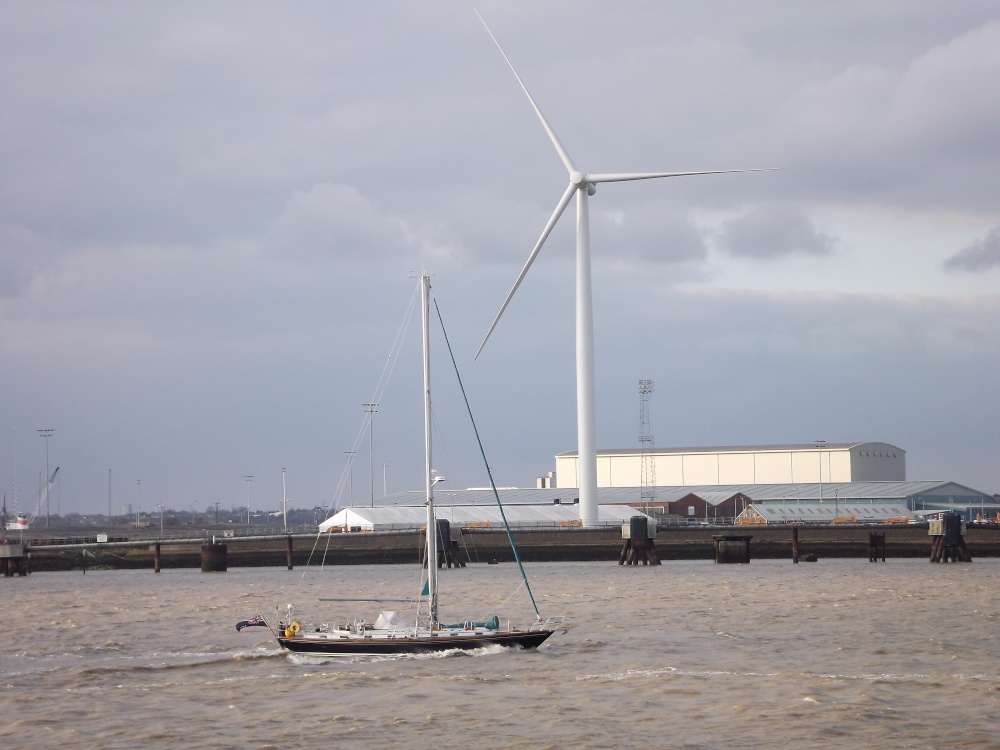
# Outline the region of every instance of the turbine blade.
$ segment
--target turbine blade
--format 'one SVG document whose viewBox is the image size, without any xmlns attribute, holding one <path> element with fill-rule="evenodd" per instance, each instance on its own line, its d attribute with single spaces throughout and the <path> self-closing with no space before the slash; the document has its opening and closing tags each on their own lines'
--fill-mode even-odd
<svg viewBox="0 0 1000 750">
<path fill-rule="evenodd" d="M 526 86 L 514 67 L 496 38 L 480 14 L 475 10 L 477 15 L 501 53 L 527 97 L 566 168 L 571 174 L 577 170 L 571 159 L 528 90 Z"/>
<path fill-rule="evenodd" d="M 474 358 L 477 359 L 517 290 L 522 282 L 544 243 L 566 208 L 578 188 L 571 182 L 564 194 L 561 198 L 534 247 L 512 288 L 496 316 Z"/>
<path fill-rule="evenodd" d="M 622 173 L 586 174 L 586 180 L 591 183 L 601 183 L 675 177 L 703 175 L 769 171 L 777 171 L 782 168 L 755 168 L 751 169 L 737 169 L 702 171 L 676 172 L 642 173 Z"/>
</svg>

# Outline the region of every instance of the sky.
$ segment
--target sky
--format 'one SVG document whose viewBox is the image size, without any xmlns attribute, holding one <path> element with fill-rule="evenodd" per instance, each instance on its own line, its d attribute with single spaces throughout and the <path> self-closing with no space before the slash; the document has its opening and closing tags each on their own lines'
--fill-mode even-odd
<svg viewBox="0 0 1000 750">
<path fill-rule="evenodd" d="M 60 468 L 49 505 L 52 513 L 118 513 L 127 505 L 202 510 L 209 506 L 279 509 L 284 492 L 290 507 L 343 506 L 422 486 L 423 439 L 416 273 L 428 273 L 497 485 L 527 487 L 554 468 L 554 455 L 576 449 L 573 208 L 562 217 L 478 360 L 472 358 L 567 184 L 567 173 L 525 96 L 477 15 L 483 16 L 574 161 L 585 172 L 781 168 L 774 171 L 600 185 L 591 201 L 598 448 L 639 447 L 639 379 L 654 380 L 649 427 L 656 447 L 866 441 L 886 441 L 906 450 L 908 479 L 955 481 L 989 493 L 1000 492 L 1000 405 L 995 384 L 1000 362 L 1000 16 L 996 3 L 970 0 L 802 2 L 646 2 L 452 0 L 347 2 L 0 2 L 0 476 L 9 509 L 36 509 L 42 473 Z M 488 483 L 439 330 L 433 337 L 434 468 L 456 489 Z"/>
</svg>

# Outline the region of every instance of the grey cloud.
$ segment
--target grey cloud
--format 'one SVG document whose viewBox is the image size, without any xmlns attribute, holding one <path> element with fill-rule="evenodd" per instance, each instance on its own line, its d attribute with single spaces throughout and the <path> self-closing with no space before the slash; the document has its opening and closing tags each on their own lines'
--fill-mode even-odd
<svg viewBox="0 0 1000 750">
<path fill-rule="evenodd" d="M 894 94 L 891 126 L 917 143 L 933 143 L 951 154 L 975 158 L 994 155 L 1000 139 L 1000 100 L 995 94 L 995 85 L 1000 75 L 1000 21 L 991 21 L 927 52 L 912 62 L 897 85 Z"/>
<path fill-rule="evenodd" d="M 862 58 L 832 74 L 804 82 L 786 98 L 773 124 L 776 147 L 796 169 L 793 173 L 809 176 L 805 189 L 813 194 L 846 195 L 855 200 L 864 193 L 887 203 L 926 205 L 930 201 L 955 205 L 969 204 L 993 205 L 1000 150 L 1000 102 L 995 94 L 995 82 L 1000 76 L 1000 22 L 990 21 L 913 55 L 909 60 L 891 62 Z"/>
<path fill-rule="evenodd" d="M 1000 226 L 995 226 L 985 237 L 967 246 L 944 262 L 944 268 L 949 271 L 960 271 L 975 272 L 984 271 L 1000 265 Z"/>
<path fill-rule="evenodd" d="M 605 260 L 630 260 L 648 263 L 674 263 L 702 259 L 706 256 L 704 233 L 687 214 L 675 207 L 647 203 L 625 211 L 593 211 L 591 217 L 595 257 Z"/>
<path fill-rule="evenodd" d="M 0 298 L 21 296 L 46 265 L 50 263 L 57 253 L 57 243 L 38 233 L 16 224 L 0 224 Z"/>
<path fill-rule="evenodd" d="M 828 255 L 834 252 L 837 239 L 816 228 L 805 212 L 797 207 L 757 207 L 745 215 L 726 221 L 716 239 L 720 247 L 735 256 L 763 258 L 777 257 L 795 254 L 818 255 Z"/>
<path fill-rule="evenodd" d="M 270 224 L 268 235 L 268 246 L 286 258 L 309 262 L 326 262 L 335 261 L 357 262 L 383 259 L 397 254 L 406 248 L 408 243 L 398 222 L 380 213 L 365 196 L 352 186 L 327 183 L 321 183 L 306 191 L 296 192 L 289 198 L 282 214 Z"/>
</svg>

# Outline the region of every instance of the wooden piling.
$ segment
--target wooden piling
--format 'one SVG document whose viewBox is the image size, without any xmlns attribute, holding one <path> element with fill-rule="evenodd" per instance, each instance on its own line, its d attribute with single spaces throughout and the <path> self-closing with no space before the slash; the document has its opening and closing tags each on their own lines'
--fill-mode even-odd
<svg viewBox="0 0 1000 750">
<path fill-rule="evenodd" d="M 966 547 L 963 533 L 963 521 L 957 513 L 942 513 L 941 519 L 930 521 L 929 532 L 932 542 L 930 562 L 971 562 L 972 558 Z"/>
<path fill-rule="evenodd" d="M 286 542 L 286 562 L 288 571 L 293 569 L 293 539 L 291 535 L 288 535 Z"/>
<path fill-rule="evenodd" d="M 154 573 L 160 573 L 161 553 L 161 546 L 159 541 L 154 544 Z"/>
<path fill-rule="evenodd" d="M 438 527 L 438 563 L 439 567 L 446 565 L 449 568 L 466 567 L 466 559 L 459 542 L 461 538 L 462 532 L 460 527 L 452 528 L 450 522 L 446 519 L 437 519 Z"/>
<path fill-rule="evenodd" d="M 883 562 L 885 562 L 885 533 L 870 532 L 869 537 L 869 562 L 878 562 L 879 558 Z"/>
<path fill-rule="evenodd" d="M 793 524 L 792 529 L 792 549 L 793 563 L 798 564 L 799 562 L 799 541 L 798 526 Z"/>
<path fill-rule="evenodd" d="M 446 519 L 437 519 L 438 528 L 437 541 L 437 564 L 438 568 L 466 567 L 468 560 L 467 552 L 461 546 L 462 531 L 460 527 L 451 528 L 450 522 Z M 427 548 L 426 536 L 423 536 L 421 544 L 420 558 L 422 567 L 427 567 L 426 552 Z"/>
</svg>

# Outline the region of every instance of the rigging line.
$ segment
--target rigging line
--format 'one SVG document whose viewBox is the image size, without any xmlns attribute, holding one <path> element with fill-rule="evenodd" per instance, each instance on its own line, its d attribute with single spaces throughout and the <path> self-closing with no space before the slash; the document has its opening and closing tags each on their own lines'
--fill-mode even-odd
<svg viewBox="0 0 1000 750">
<path fill-rule="evenodd" d="M 385 362 L 374 392 L 369 403 L 379 403 L 387 387 L 399 358 L 399 354 L 416 307 L 415 301 L 419 291 L 419 286 L 414 290 Z M 342 496 L 350 475 L 351 465 L 365 434 L 370 427 L 373 414 L 366 410 L 360 427 L 357 433 L 346 463 L 339 478 L 334 495 L 327 507 L 327 512 L 334 511 L 339 507 L 338 501 Z"/>
<path fill-rule="evenodd" d="M 526 585 L 526 580 L 525 580 L 515 588 L 505 600 L 498 605 L 497 610 L 499 611 L 515 596 L 522 586 Z"/>
<path fill-rule="evenodd" d="M 416 306 L 415 302 L 419 291 L 419 285 L 414 290 L 390 351 L 371 403 L 377 403 L 383 395 L 398 359 L 398 353 L 401 348 Z"/>
<path fill-rule="evenodd" d="M 443 321 L 435 296 L 434 305 L 457 380 L 459 385 L 486 470 L 492 491 L 495 499 L 516 561 L 526 590 L 529 596 L 537 618 L 542 619 L 525 572 L 503 508 L 485 452 L 464 386 Z"/>
<path fill-rule="evenodd" d="M 378 403 L 384 393 L 398 360 L 398 356 L 415 309 L 419 290 L 419 284 L 412 294 L 382 370 L 370 403 Z M 342 471 L 330 501 L 324 510 L 329 515 L 335 514 L 349 478 L 353 460 L 374 415 L 366 410 L 362 423 L 357 433 L 346 463 Z M 321 535 L 318 530 L 300 580 L 304 580 L 306 574 L 318 550 Z M 332 533 L 328 533 L 319 564 L 321 571 L 325 566 L 332 540 Z"/>
</svg>

